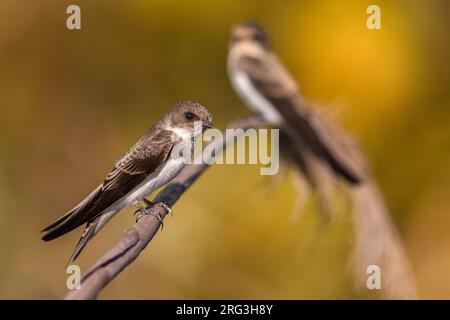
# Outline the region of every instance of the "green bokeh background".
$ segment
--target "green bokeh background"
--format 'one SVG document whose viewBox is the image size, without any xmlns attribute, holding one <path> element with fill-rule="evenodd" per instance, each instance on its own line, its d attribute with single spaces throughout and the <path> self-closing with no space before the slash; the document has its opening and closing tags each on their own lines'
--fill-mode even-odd
<svg viewBox="0 0 450 320">
<path fill-rule="evenodd" d="M 242 20 L 255 20 L 264 24 L 272 35 L 275 49 L 309 98 L 324 103 L 339 122 L 357 137 L 369 157 L 411 261 L 421 298 L 450 298 L 450 165 L 450 36 L 450 3 L 446 1 L 166 1 L 131 0 L 123 1 L 32 1 L 2 0 L 0 8 L 0 298 L 62 298 L 65 293 L 65 264 L 80 235 L 81 229 L 51 243 L 41 242 L 39 230 L 78 202 L 103 179 L 115 159 L 179 99 L 194 99 L 206 104 L 213 114 L 215 125 L 222 129 L 229 120 L 248 114 L 248 110 L 233 92 L 226 74 L 227 41 L 231 25 Z M 260 176 L 258 166 L 217 165 L 204 174 L 174 208 L 174 215 L 141 256 L 103 291 L 102 298 L 214 298 L 342 298 L 371 297 L 370 293 L 357 294 L 354 289 L 348 260 L 353 246 L 351 216 L 343 211 L 328 225 L 320 228 L 313 199 L 308 211 L 297 221 L 291 217 L 296 195 L 289 177 L 276 192 L 269 178 Z M 106 226 L 78 260 L 82 269 L 89 267 L 134 221 L 131 209 L 126 209 Z M 82 31 L 70 31 L 65 28 L 66 7 L 77 3 L 82 9 Z M 370 3 L 381 6 L 382 30 L 367 30 L 366 9 Z"/>
</svg>

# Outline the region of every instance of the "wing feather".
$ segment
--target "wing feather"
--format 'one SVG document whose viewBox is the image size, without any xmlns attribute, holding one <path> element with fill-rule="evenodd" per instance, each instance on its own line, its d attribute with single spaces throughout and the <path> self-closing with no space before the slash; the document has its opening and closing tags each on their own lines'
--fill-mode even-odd
<svg viewBox="0 0 450 320">
<path fill-rule="evenodd" d="M 68 232 L 85 223 L 89 223 L 95 220 L 102 212 L 124 196 L 142 182 L 149 175 L 157 169 L 168 157 L 173 146 L 171 131 L 162 130 L 152 135 L 146 135 L 127 152 L 122 157 L 118 159 L 110 172 L 101 185 L 96 188 L 89 196 L 73 209 L 44 229 L 43 231 L 48 232 L 42 238 L 47 241 L 54 239 Z M 151 141 L 151 145 L 147 142 Z"/>
<path fill-rule="evenodd" d="M 270 53 L 263 55 L 243 55 L 239 61 L 239 67 L 247 74 L 249 79 L 252 84 L 272 105 L 276 106 L 287 125 L 289 133 L 294 140 L 298 140 L 317 155 L 322 158 L 338 173 L 351 182 L 356 183 L 360 181 L 360 175 L 353 164 L 349 160 L 331 134 L 326 129 L 330 126 L 325 126 L 318 114 L 303 101 L 299 93 L 299 89 L 294 81 L 276 57 Z"/>
</svg>

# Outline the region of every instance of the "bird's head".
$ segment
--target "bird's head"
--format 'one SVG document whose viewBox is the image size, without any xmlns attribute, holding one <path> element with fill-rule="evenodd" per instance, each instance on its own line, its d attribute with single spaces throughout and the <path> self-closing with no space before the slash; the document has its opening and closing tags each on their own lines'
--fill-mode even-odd
<svg viewBox="0 0 450 320">
<path fill-rule="evenodd" d="M 251 43 L 256 44 L 264 48 L 270 48 L 270 39 L 265 29 L 260 25 L 254 22 L 245 22 L 234 26 L 231 31 L 230 44 L 232 46 L 241 43 Z"/>
<path fill-rule="evenodd" d="M 197 102 L 191 101 L 181 101 L 176 104 L 173 108 L 166 116 L 164 120 L 167 127 L 171 130 L 175 129 L 186 130 L 192 135 L 196 136 L 201 133 L 203 129 L 212 128 L 212 116 L 205 106 Z"/>
</svg>

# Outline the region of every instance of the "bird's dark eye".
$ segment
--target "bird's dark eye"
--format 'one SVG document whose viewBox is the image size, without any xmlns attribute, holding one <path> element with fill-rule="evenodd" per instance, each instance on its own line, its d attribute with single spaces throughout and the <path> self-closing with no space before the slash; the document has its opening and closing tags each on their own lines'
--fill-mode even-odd
<svg viewBox="0 0 450 320">
<path fill-rule="evenodd" d="M 263 35 L 259 33 L 257 33 L 253 35 L 253 39 L 254 41 L 262 43 L 265 42 L 265 39 Z"/>
<path fill-rule="evenodd" d="M 188 120 L 192 120 L 194 118 L 194 114 L 191 112 L 186 112 L 185 114 L 185 118 Z"/>
</svg>

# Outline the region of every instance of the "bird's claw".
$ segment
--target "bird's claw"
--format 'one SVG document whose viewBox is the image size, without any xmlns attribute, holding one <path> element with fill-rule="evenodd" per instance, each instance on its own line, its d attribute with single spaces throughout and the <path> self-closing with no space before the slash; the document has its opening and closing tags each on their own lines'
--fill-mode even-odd
<svg viewBox="0 0 450 320">
<path fill-rule="evenodd" d="M 162 230 L 164 225 L 163 220 L 163 218 L 160 213 L 154 210 L 150 209 L 140 209 L 136 210 L 134 214 L 136 214 L 138 211 L 139 213 L 136 217 L 136 222 L 137 222 L 145 215 L 150 215 L 156 218 L 159 222 L 161 226 L 161 230 Z"/>
<path fill-rule="evenodd" d="M 157 204 L 161 206 L 170 214 L 173 215 L 172 210 L 165 202 L 162 201 Z M 147 206 L 153 206 L 156 204 L 153 201 L 149 200 L 146 198 L 143 199 L 143 200 Z"/>
<path fill-rule="evenodd" d="M 165 202 L 160 202 L 159 205 L 163 207 L 169 214 L 173 215 L 172 210 Z"/>
<path fill-rule="evenodd" d="M 156 204 L 151 201 L 145 198 L 143 200 L 147 206 L 147 208 L 141 207 L 138 203 L 134 204 L 139 208 L 133 213 L 136 217 L 136 223 L 141 219 L 143 215 L 151 215 L 156 218 L 159 222 L 161 226 L 161 230 L 162 230 L 164 225 L 163 222 L 163 218 L 161 214 L 157 211 L 152 209 L 152 207 Z M 170 207 L 164 202 L 160 202 L 157 204 L 164 208 L 165 211 L 171 214 L 172 214 L 172 211 Z M 139 212 L 137 216 L 135 215 Z"/>
</svg>

